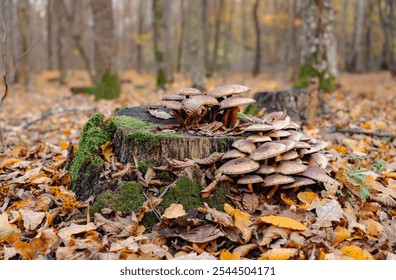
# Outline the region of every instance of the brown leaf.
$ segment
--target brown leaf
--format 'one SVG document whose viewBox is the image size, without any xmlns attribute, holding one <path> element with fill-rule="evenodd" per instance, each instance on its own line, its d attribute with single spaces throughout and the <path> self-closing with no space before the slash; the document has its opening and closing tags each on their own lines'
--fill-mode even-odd
<svg viewBox="0 0 396 280">
<path fill-rule="evenodd" d="M 234 225 L 234 223 L 231 216 L 224 212 L 219 211 L 213 208 L 211 208 L 205 203 L 204 203 L 207 213 L 209 213 L 212 217 L 215 222 L 219 223 L 224 226 L 229 227 L 233 227 Z"/>
<path fill-rule="evenodd" d="M 37 228 L 37 227 L 42 221 L 46 214 L 45 212 L 35 212 L 28 209 L 20 209 L 19 211 L 22 217 L 24 223 L 24 227 L 29 230 L 33 230 Z"/>
<path fill-rule="evenodd" d="M 318 217 L 317 220 L 316 225 L 320 226 L 321 227 L 328 227 L 332 226 L 332 222 L 334 221 L 339 222 L 341 217 L 342 217 L 342 210 L 340 204 L 335 200 L 323 200 L 322 202 L 327 201 L 324 204 L 316 206 L 316 212 Z"/>
<path fill-rule="evenodd" d="M 266 223 L 272 224 L 283 228 L 288 228 L 296 230 L 301 230 L 303 231 L 308 229 L 308 228 L 299 222 L 293 219 L 287 217 L 270 215 L 268 216 L 263 216 L 259 219 L 262 221 Z"/>
<path fill-rule="evenodd" d="M 186 213 L 184 209 L 183 210 L 183 205 L 181 204 L 172 203 L 165 211 L 163 215 L 162 216 L 163 219 L 174 219 L 185 215 Z"/>
<path fill-rule="evenodd" d="M 93 223 L 92 222 L 85 225 L 80 225 L 73 223 L 68 227 L 63 229 L 59 230 L 58 234 L 63 240 L 67 241 L 71 236 L 71 235 L 80 233 L 85 232 L 91 231 L 92 230 L 96 230 L 97 226 Z"/>
<path fill-rule="evenodd" d="M 263 254 L 257 259 L 259 260 L 287 260 L 294 256 L 298 254 L 298 249 L 288 248 L 275 248 L 277 249 L 273 249 L 269 250 Z"/>
<path fill-rule="evenodd" d="M 236 252 L 232 253 L 225 249 L 220 252 L 220 260 L 241 260 L 241 257 L 238 252 Z"/>
<path fill-rule="evenodd" d="M 224 236 L 224 235 L 219 228 L 213 225 L 210 224 L 206 224 L 199 227 L 192 229 L 187 232 L 181 232 L 179 236 L 185 240 L 190 242 L 197 243 L 202 243 L 209 242 L 218 238 Z"/>
</svg>

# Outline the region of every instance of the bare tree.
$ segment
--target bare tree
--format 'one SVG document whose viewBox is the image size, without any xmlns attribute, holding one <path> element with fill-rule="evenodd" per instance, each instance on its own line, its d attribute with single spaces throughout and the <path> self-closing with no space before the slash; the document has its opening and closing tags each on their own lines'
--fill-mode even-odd
<svg viewBox="0 0 396 280">
<path fill-rule="evenodd" d="M 136 54 L 137 66 L 136 64 L 137 70 L 140 74 L 142 71 L 144 60 L 143 62 L 142 49 L 142 42 L 140 39 L 143 35 L 145 23 L 145 12 L 147 0 L 140 0 L 138 8 L 139 13 L 138 18 L 138 35 L 139 39 L 137 43 Z"/>
<path fill-rule="evenodd" d="M 347 70 L 352 71 L 361 71 L 363 66 L 362 57 L 362 45 L 361 43 L 363 31 L 363 22 L 365 13 L 365 0 L 357 0 L 356 4 L 355 26 L 352 47 L 352 49 L 348 56 L 346 67 Z"/>
<path fill-rule="evenodd" d="M 256 39 L 255 48 L 255 56 L 252 74 L 254 76 L 258 75 L 260 73 L 261 55 L 261 37 L 260 24 L 258 18 L 258 11 L 260 0 L 255 0 L 255 2 L 253 8 L 253 16 L 255 31 L 255 41 Z"/>
<path fill-rule="evenodd" d="M 164 16 L 163 12 L 165 5 L 165 0 L 152 0 L 153 22 L 153 31 L 154 53 L 154 57 L 156 62 L 157 82 L 156 81 L 157 88 L 163 88 L 167 81 L 167 74 L 165 66 L 165 58 L 166 54 L 165 43 L 166 30 Z"/>
<path fill-rule="evenodd" d="M 395 44 L 396 38 L 396 13 L 395 4 L 393 0 L 378 0 L 378 5 L 379 15 L 382 26 L 384 37 L 384 42 L 383 53 L 384 61 L 383 65 L 384 65 L 386 69 L 390 70 L 393 76 L 396 76 L 396 42 Z"/>
<path fill-rule="evenodd" d="M 66 64 L 67 58 L 67 50 L 69 49 L 68 44 L 67 19 L 63 11 L 62 4 L 63 0 L 59 0 L 54 2 L 54 8 L 56 12 L 55 15 L 57 19 L 56 45 L 56 53 L 57 63 L 60 74 L 60 83 L 65 85 L 65 81 L 67 74 L 67 68 Z"/>
<path fill-rule="evenodd" d="M 207 74 L 208 77 L 212 76 L 215 71 L 216 73 L 218 66 L 218 56 L 219 50 L 220 34 L 221 30 L 222 16 L 224 12 L 224 0 L 220 0 L 215 20 L 214 41 L 214 47 L 213 47 L 211 63 L 209 68 Z"/>
<path fill-rule="evenodd" d="M 184 5 L 185 1 L 186 0 L 180 0 L 180 35 L 178 43 L 177 53 L 176 70 L 178 72 L 182 71 L 181 70 L 181 63 L 183 55 L 183 48 L 185 33 L 185 12 L 186 14 Z"/>
<path fill-rule="evenodd" d="M 53 58 L 52 37 L 52 30 L 53 20 L 52 16 L 53 12 L 53 4 L 54 2 L 50 0 L 47 0 L 46 14 L 47 18 L 47 46 L 48 56 L 47 54 L 48 62 L 48 69 L 51 70 L 54 68 L 53 65 L 52 56 Z"/>
<path fill-rule="evenodd" d="M 202 26 L 202 14 L 201 0 L 188 0 L 188 9 L 187 13 L 188 17 L 188 33 L 189 65 L 191 80 L 191 85 L 198 88 L 203 89 L 206 87 L 204 77 L 205 79 L 205 67 L 204 56 L 203 52 L 204 50 Z"/>
</svg>

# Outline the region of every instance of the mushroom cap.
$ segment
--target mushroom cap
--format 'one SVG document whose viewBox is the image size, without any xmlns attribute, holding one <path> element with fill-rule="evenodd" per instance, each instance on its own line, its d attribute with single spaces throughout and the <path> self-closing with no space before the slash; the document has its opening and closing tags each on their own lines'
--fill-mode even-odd
<svg viewBox="0 0 396 280">
<path fill-rule="evenodd" d="M 280 174 L 288 175 L 300 173 L 308 169 L 308 166 L 298 162 L 294 161 L 279 161 L 281 162 L 277 162 L 274 166 L 276 170 L 277 173 L 282 173 Z"/>
<path fill-rule="evenodd" d="M 293 149 L 294 147 L 295 149 L 295 142 L 291 140 L 286 139 L 284 140 L 278 140 L 272 142 L 277 143 L 278 143 L 282 144 L 286 146 L 286 150 L 285 152 Z"/>
<path fill-rule="evenodd" d="M 302 156 L 309 154 L 312 154 L 318 152 L 319 150 L 311 146 L 312 147 L 308 149 L 304 148 L 299 150 L 299 155 Z"/>
<path fill-rule="evenodd" d="M 198 100 L 204 105 L 214 106 L 219 105 L 219 103 L 217 99 L 211 96 L 207 95 L 199 94 L 201 95 L 194 95 L 189 98 L 193 99 L 197 99 Z"/>
<path fill-rule="evenodd" d="M 260 183 L 264 182 L 264 179 L 258 175 L 251 174 L 253 175 L 247 175 L 242 177 L 237 180 L 237 184 L 251 184 Z"/>
<path fill-rule="evenodd" d="M 232 149 L 228 151 L 222 156 L 221 160 L 228 159 L 240 158 L 248 156 L 246 154 L 236 149 Z"/>
<path fill-rule="evenodd" d="M 199 89 L 193 88 L 182 88 L 177 90 L 176 89 L 175 94 L 176 94 L 184 96 L 190 96 L 197 95 L 201 95 L 202 93 Z"/>
<path fill-rule="evenodd" d="M 252 159 L 257 161 L 266 159 L 274 157 L 286 151 L 286 145 L 279 143 L 270 142 L 266 142 L 266 143 L 260 145 L 249 157 Z"/>
<path fill-rule="evenodd" d="M 326 156 L 318 152 L 316 153 L 312 153 L 314 154 L 309 155 L 308 159 L 308 163 L 311 165 L 316 165 L 324 169 L 326 168 L 328 164 L 328 160 Z"/>
<path fill-rule="evenodd" d="M 258 169 L 260 165 L 260 164 L 246 157 L 247 158 L 237 158 L 229 161 L 220 167 L 220 171 L 221 170 L 223 174 L 230 175 L 237 175 L 246 174 L 254 171 Z"/>
<path fill-rule="evenodd" d="M 276 130 L 281 130 L 288 126 L 290 123 L 290 121 L 284 120 L 278 120 L 273 122 L 270 124 L 274 126 Z"/>
<path fill-rule="evenodd" d="M 298 149 L 309 149 L 311 148 L 310 144 L 309 144 L 305 142 L 300 141 L 296 141 L 295 144 L 295 148 Z"/>
<path fill-rule="evenodd" d="M 241 97 L 233 96 L 234 97 L 229 97 L 224 100 L 220 102 L 219 107 L 220 110 L 228 108 L 238 107 L 241 106 L 255 103 L 258 102 L 254 99 L 245 97 Z"/>
<path fill-rule="evenodd" d="M 295 159 L 299 157 L 299 155 L 295 150 L 292 150 L 285 152 L 275 157 L 275 161 L 290 160 L 291 160 Z"/>
<path fill-rule="evenodd" d="M 287 112 L 281 111 L 275 111 L 270 113 L 269 113 L 263 116 L 262 118 L 265 122 L 269 123 L 280 120 L 285 120 L 290 121 L 290 117 L 285 113 Z"/>
<path fill-rule="evenodd" d="M 299 174 L 300 175 L 310 178 L 317 181 L 325 183 L 326 182 L 334 182 L 335 180 L 329 176 L 320 168 L 316 166 L 309 166 L 307 169 Z"/>
<path fill-rule="evenodd" d="M 244 132 L 266 132 L 271 131 L 275 129 L 275 127 L 269 124 L 266 124 L 259 123 L 255 124 L 252 124 L 245 128 Z"/>
<path fill-rule="evenodd" d="M 266 187 L 271 186 L 288 184 L 292 183 L 296 180 L 291 176 L 290 176 L 279 174 L 268 175 L 264 180 L 264 183 Z"/>
<path fill-rule="evenodd" d="M 245 153 L 250 154 L 255 150 L 256 150 L 256 146 L 252 141 L 245 139 L 240 139 L 233 142 L 232 146 L 240 151 Z"/>
<path fill-rule="evenodd" d="M 288 137 L 288 139 L 296 141 L 296 142 L 301 141 L 301 140 L 303 136 L 303 134 L 302 133 L 297 131 L 292 130 L 288 132 L 292 133 L 290 134 L 292 135 Z"/>
<path fill-rule="evenodd" d="M 246 138 L 246 139 L 252 141 L 254 143 L 270 142 L 273 140 L 268 136 L 255 135 L 251 135 Z"/>
<path fill-rule="evenodd" d="M 203 105 L 200 100 L 196 99 L 188 98 L 189 99 L 185 99 L 181 101 L 182 107 L 184 107 L 189 108 L 195 110 L 199 108 L 199 107 Z"/>
<path fill-rule="evenodd" d="M 316 144 L 312 145 L 312 147 L 318 150 L 322 150 L 325 149 L 328 145 L 328 143 L 323 141 L 318 141 Z"/>
<path fill-rule="evenodd" d="M 250 91 L 250 88 L 247 87 L 242 85 L 234 84 L 223 84 L 225 85 L 217 86 L 208 94 L 215 98 L 218 98 L 232 95 L 237 94 L 241 94 Z"/>
<path fill-rule="evenodd" d="M 300 125 L 296 123 L 291 121 L 284 129 L 292 129 L 297 130 L 301 128 L 301 127 Z"/>
<path fill-rule="evenodd" d="M 285 137 L 291 136 L 290 132 L 289 132 L 285 130 L 275 130 L 268 134 L 268 136 L 276 138 Z"/>
<path fill-rule="evenodd" d="M 169 109 L 174 110 L 181 110 L 182 108 L 182 103 L 178 101 L 162 101 L 163 106 Z"/>
<path fill-rule="evenodd" d="M 184 99 L 185 97 L 185 96 L 177 94 L 173 94 L 175 93 L 171 94 L 167 94 L 162 97 L 162 101 L 180 101 Z"/>
<path fill-rule="evenodd" d="M 261 174 L 266 175 L 271 174 L 276 172 L 276 170 L 273 166 L 261 164 L 259 168 L 254 172 L 257 174 Z"/>
<path fill-rule="evenodd" d="M 287 189 L 304 186 L 311 185 L 315 184 L 316 182 L 310 178 L 297 176 L 293 176 L 293 177 L 295 180 L 295 182 L 288 184 L 282 186 L 281 189 Z"/>
</svg>

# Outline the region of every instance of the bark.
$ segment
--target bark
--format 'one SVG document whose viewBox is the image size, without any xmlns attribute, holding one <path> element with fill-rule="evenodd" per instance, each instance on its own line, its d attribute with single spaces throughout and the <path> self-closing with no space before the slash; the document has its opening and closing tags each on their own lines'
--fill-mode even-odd
<svg viewBox="0 0 396 280">
<path fill-rule="evenodd" d="M 174 77 L 173 78 L 174 68 L 174 50 L 173 52 L 174 47 L 173 43 L 174 39 L 173 13 L 172 11 L 173 5 L 172 7 L 173 0 L 165 0 L 164 14 L 165 20 L 165 42 L 164 40 L 166 53 L 165 60 L 165 66 L 167 77 L 166 82 L 169 83 L 173 83 Z"/>
<path fill-rule="evenodd" d="M 166 32 L 164 16 L 163 12 L 165 5 L 165 0 L 152 0 L 152 4 L 153 20 L 152 24 L 153 32 L 154 52 L 154 56 L 156 64 L 157 82 L 156 81 L 157 88 L 163 88 L 167 81 L 167 77 L 168 73 L 166 72 L 165 61 L 166 54 L 165 43 L 165 38 Z"/>
<path fill-rule="evenodd" d="M 66 64 L 67 56 L 68 45 L 67 34 L 67 20 L 64 12 L 63 11 L 62 4 L 63 0 L 59 0 L 54 3 L 54 8 L 56 11 L 57 24 L 56 43 L 57 48 L 56 49 L 56 55 L 58 68 L 60 75 L 60 83 L 65 85 L 65 81 L 67 74 L 67 68 Z"/>
<path fill-rule="evenodd" d="M 53 70 L 53 63 L 52 59 L 53 55 L 52 44 L 52 29 L 53 21 L 52 17 L 53 9 L 52 7 L 54 2 L 50 0 L 47 0 L 47 11 L 46 9 L 47 17 L 47 47 L 48 55 L 47 53 L 48 63 L 48 68 L 49 70 Z"/>
<path fill-rule="evenodd" d="M 212 53 L 212 57 L 210 66 L 209 70 L 207 74 L 208 77 L 212 76 L 218 69 L 218 55 L 219 51 L 220 35 L 221 28 L 222 16 L 224 8 L 224 0 L 220 0 L 219 6 L 217 12 L 215 20 L 214 41 L 214 45 Z"/>
<path fill-rule="evenodd" d="M 345 0 L 343 4 L 342 18 L 341 25 L 341 40 L 342 40 L 340 44 L 341 48 L 340 52 L 343 56 L 344 64 L 344 68 L 346 67 L 348 56 L 348 48 L 349 46 L 347 28 L 348 18 L 349 4 L 349 0 Z"/>
<path fill-rule="evenodd" d="M 113 63 L 112 59 L 114 50 L 113 46 L 114 38 L 114 23 L 112 5 L 112 0 L 92 0 L 91 3 L 93 12 L 94 26 L 94 46 L 95 78 L 94 76 L 95 82 L 99 82 L 102 78 L 104 74 L 108 73 L 112 73 L 113 68 Z"/>
<path fill-rule="evenodd" d="M 261 36 L 260 25 L 258 17 L 258 11 L 260 0 L 256 0 L 253 7 L 253 16 L 255 31 L 255 56 L 253 68 L 252 73 L 253 76 L 257 76 L 260 72 L 261 56 Z"/>
<path fill-rule="evenodd" d="M 188 9 L 187 13 L 188 17 L 188 38 L 189 60 L 191 81 L 191 85 L 198 88 L 203 89 L 206 87 L 204 78 L 205 76 L 204 51 L 203 37 L 202 26 L 202 9 L 200 0 L 188 0 Z"/>
<path fill-rule="evenodd" d="M 233 23 L 235 4 L 235 0 L 231 0 L 230 6 L 229 19 L 225 33 L 226 35 L 224 42 L 223 49 L 224 51 L 222 65 L 222 71 L 223 75 L 222 79 L 224 84 L 226 81 L 226 76 L 231 69 L 230 60 L 229 62 L 230 51 L 232 51 L 233 41 Z"/>
<path fill-rule="evenodd" d="M 396 11 L 394 3 L 392 0 L 383 0 L 385 1 L 378 0 L 378 5 L 379 15 L 382 26 L 384 37 L 384 44 L 383 48 L 384 58 L 384 68 L 390 70 L 393 76 L 396 76 L 396 47 L 395 43 L 396 37 L 396 23 L 395 25 L 396 17 Z"/>
</svg>

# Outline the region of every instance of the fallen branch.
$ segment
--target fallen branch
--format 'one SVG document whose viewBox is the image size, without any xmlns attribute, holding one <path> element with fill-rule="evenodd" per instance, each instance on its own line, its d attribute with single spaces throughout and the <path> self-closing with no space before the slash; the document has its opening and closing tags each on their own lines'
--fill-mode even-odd
<svg viewBox="0 0 396 280">
<path fill-rule="evenodd" d="M 64 108 L 60 108 L 50 109 L 41 114 L 42 115 L 32 119 L 20 125 L 15 127 L 14 130 L 19 130 L 24 129 L 38 122 L 46 119 L 50 117 L 59 114 L 61 114 L 76 111 L 88 111 L 97 109 L 94 107 L 82 106 L 84 107 L 77 107 L 71 106 L 73 107 Z"/>
<path fill-rule="evenodd" d="M 368 131 L 355 129 L 342 129 L 334 128 L 336 129 L 332 129 L 321 131 L 320 134 L 328 134 L 337 133 L 356 134 L 361 134 L 378 137 L 388 137 L 392 139 L 393 140 L 396 136 L 395 134 L 389 133 L 384 133 Z"/>
</svg>

